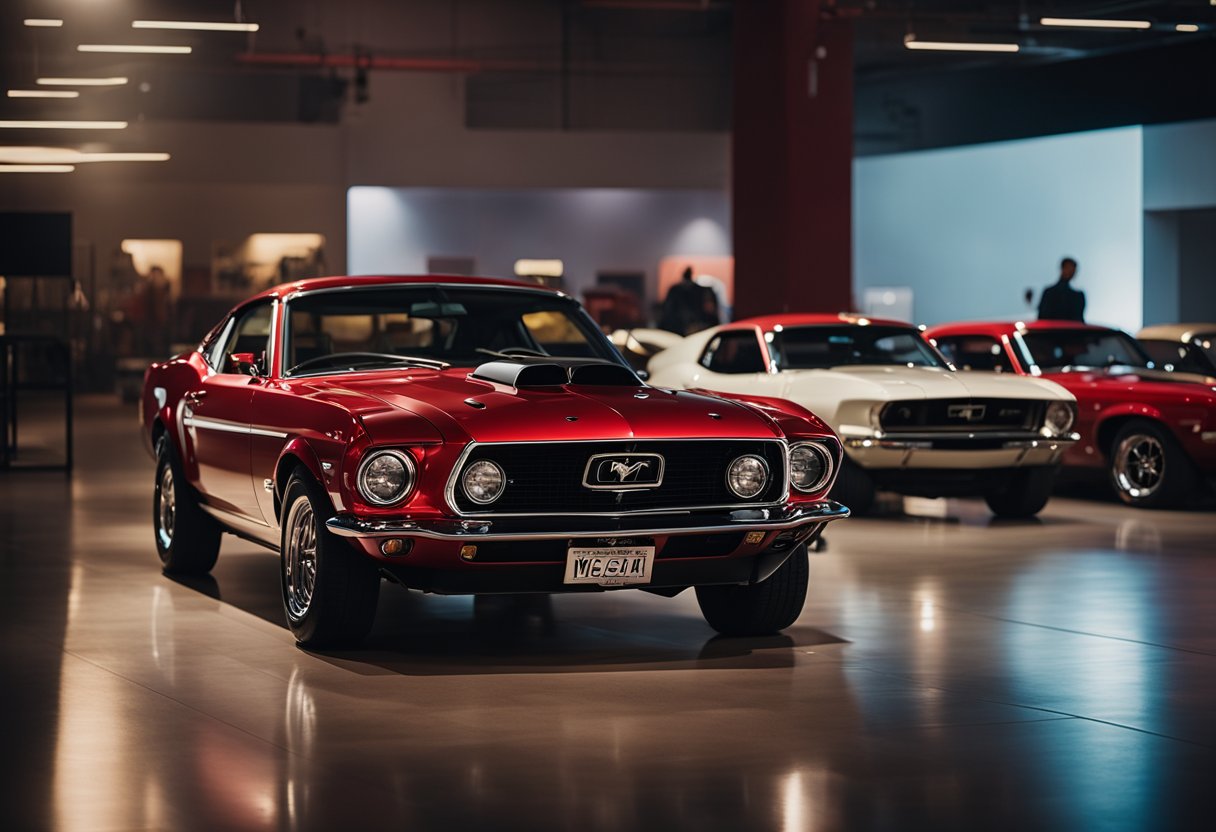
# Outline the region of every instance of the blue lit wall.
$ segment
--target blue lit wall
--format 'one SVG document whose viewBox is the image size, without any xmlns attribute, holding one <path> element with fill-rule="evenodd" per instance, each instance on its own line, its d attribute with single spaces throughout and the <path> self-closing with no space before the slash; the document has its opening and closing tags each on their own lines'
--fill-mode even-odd
<svg viewBox="0 0 1216 832">
<path fill-rule="evenodd" d="M 1035 312 L 1021 299 L 1028 286 L 1037 294 L 1057 276 L 1059 258 L 1072 255 L 1081 265 L 1074 285 L 1087 293 L 1087 320 L 1135 330 L 1142 320 L 1143 248 L 1142 128 L 1133 127 L 1001 143 L 859 158 L 854 163 L 854 272 L 857 297 L 867 287 L 910 286 L 913 290 L 916 322 L 935 323 L 954 320 L 1034 318 Z"/>
</svg>

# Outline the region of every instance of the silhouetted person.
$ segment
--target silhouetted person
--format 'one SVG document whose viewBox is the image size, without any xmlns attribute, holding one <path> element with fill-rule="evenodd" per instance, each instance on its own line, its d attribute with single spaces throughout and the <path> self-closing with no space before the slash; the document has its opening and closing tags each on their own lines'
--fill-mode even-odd
<svg viewBox="0 0 1216 832">
<path fill-rule="evenodd" d="M 717 299 L 712 289 L 701 286 L 693 280 L 693 271 L 691 267 L 686 267 L 682 274 L 681 281 L 670 288 L 664 301 L 658 326 L 662 329 L 681 335 L 687 335 L 720 323 Z"/>
<path fill-rule="evenodd" d="M 1065 257 L 1060 264 L 1060 275 L 1057 282 L 1043 290 L 1038 309 L 1039 320 L 1060 320 L 1084 322 L 1085 298 L 1084 293 L 1071 287 L 1070 283 L 1077 271 L 1077 263 L 1072 257 Z"/>
</svg>

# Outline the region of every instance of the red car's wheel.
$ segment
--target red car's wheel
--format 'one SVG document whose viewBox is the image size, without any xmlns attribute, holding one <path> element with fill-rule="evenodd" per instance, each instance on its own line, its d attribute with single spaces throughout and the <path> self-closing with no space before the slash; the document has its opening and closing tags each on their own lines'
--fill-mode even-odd
<svg viewBox="0 0 1216 832">
<path fill-rule="evenodd" d="M 1166 429 L 1148 420 L 1134 420 L 1124 425 L 1115 438 L 1109 458 L 1111 482 L 1120 498 L 1130 505 L 1146 508 L 1164 508 L 1180 506 L 1191 496 L 1196 477 L 1194 467 L 1182 449 Z"/>
<path fill-rule="evenodd" d="M 157 462 L 153 502 L 153 516 L 156 547 L 165 572 L 175 574 L 207 574 L 216 563 L 221 540 L 221 531 L 216 522 L 200 508 L 196 492 L 184 478 L 175 450 L 168 438 L 162 438 L 157 447 Z"/>
<path fill-rule="evenodd" d="M 787 560 L 766 580 L 754 585 L 700 586 L 696 588 L 696 596 L 703 615 L 709 625 L 723 635 L 734 636 L 751 636 L 771 634 L 790 626 L 801 614 L 805 601 L 809 578 L 809 565 L 806 545 L 801 545 L 794 549 Z"/>
<path fill-rule="evenodd" d="M 380 580 L 378 569 L 368 557 L 328 531 L 324 524 L 334 514 L 329 498 L 306 470 L 300 467 L 292 474 L 284 494 L 281 530 L 281 582 L 283 606 L 291 630 L 300 644 L 309 647 L 349 646 L 363 640 L 373 623 L 378 599 Z"/>
</svg>

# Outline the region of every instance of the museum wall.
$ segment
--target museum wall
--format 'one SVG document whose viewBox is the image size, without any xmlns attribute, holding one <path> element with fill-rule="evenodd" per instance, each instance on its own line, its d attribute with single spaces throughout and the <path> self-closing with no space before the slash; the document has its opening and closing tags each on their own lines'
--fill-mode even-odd
<svg viewBox="0 0 1216 832">
<path fill-rule="evenodd" d="M 854 162 L 854 225 L 855 283 L 859 294 L 872 287 L 911 287 L 915 321 L 929 324 L 962 319 L 1017 319 L 1036 315 L 1022 297 L 1028 287 L 1037 294 L 1056 278 L 1059 258 L 1070 255 L 1080 262 L 1076 286 L 1087 293 L 1087 320 L 1134 329 L 1141 325 L 1142 239 L 1141 127 L 1134 127 L 998 143 L 859 158 Z"/>
</svg>

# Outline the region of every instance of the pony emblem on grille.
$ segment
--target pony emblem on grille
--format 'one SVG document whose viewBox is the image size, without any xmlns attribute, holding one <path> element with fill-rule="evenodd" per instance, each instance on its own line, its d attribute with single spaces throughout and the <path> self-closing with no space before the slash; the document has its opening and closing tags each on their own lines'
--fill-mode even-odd
<svg viewBox="0 0 1216 832">
<path fill-rule="evenodd" d="M 662 482 L 664 467 L 664 459 L 661 455 L 653 453 L 642 453 L 638 454 L 599 454 L 591 456 L 584 473 L 583 484 L 586 488 L 601 490 L 628 490 L 657 488 Z"/>
</svg>

